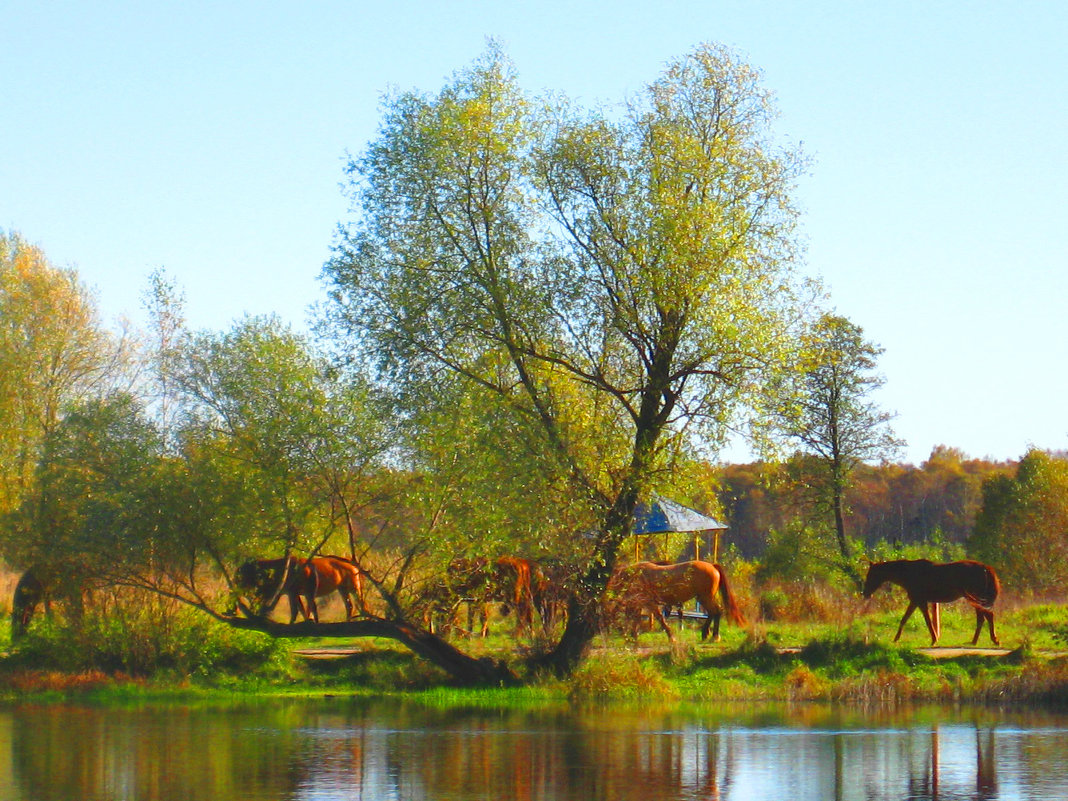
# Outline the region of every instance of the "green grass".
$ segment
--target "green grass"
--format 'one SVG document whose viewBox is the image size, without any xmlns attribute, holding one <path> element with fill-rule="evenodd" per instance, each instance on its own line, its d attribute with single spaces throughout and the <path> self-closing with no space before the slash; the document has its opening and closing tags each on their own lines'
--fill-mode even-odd
<svg viewBox="0 0 1068 801">
<path fill-rule="evenodd" d="M 155 669 L 134 673 L 123 668 L 122 658 L 146 667 L 144 636 L 128 640 L 112 629 L 93 629 L 94 643 L 71 641 L 67 633 L 42 621 L 20 647 L 0 659 L 0 698 L 15 699 L 30 693 L 41 699 L 77 696 L 117 702 L 127 699 L 300 695 L 400 696 L 433 706 L 613 703 L 703 704 L 816 701 L 854 704 L 958 703 L 1068 705 L 1068 615 L 1065 607 L 1047 605 L 1010 609 L 999 615 L 998 629 L 1008 656 L 968 655 L 934 659 L 924 652 L 930 640 L 920 616 L 913 616 L 899 644 L 891 643 L 902 609 L 889 604 L 844 624 L 809 622 L 756 623 L 744 629 L 726 625 L 721 643 L 702 642 L 695 623 L 677 629 L 677 643 L 672 647 L 661 630 L 643 633 L 634 642 L 615 635 L 596 638 L 590 658 L 567 680 L 524 672 L 523 649 L 517 650 L 507 622 L 485 640 L 457 640 L 457 645 L 472 655 L 508 659 L 525 680 L 523 686 L 507 689 L 456 690 L 442 672 L 390 640 L 273 640 L 249 633 L 196 628 L 194 637 L 177 630 L 169 640 L 153 642 L 161 661 Z M 975 616 L 962 604 L 943 608 L 941 645 L 957 647 L 971 642 Z M 343 658 L 311 660 L 293 654 L 296 648 L 352 646 L 356 652 Z"/>
</svg>

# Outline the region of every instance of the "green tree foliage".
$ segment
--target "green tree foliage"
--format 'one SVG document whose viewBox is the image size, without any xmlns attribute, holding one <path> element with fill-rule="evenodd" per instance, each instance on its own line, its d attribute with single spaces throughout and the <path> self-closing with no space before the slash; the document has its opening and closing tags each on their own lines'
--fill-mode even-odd
<svg viewBox="0 0 1068 801">
<path fill-rule="evenodd" d="M 130 586 L 180 600 L 223 618 L 230 595 L 225 580 L 241 560 L 294 552 L 309 556 L 331 539 L 333 551 L 358 555 L 354 521 L 374 484 L 382 442 L 380 415 L 353 384 L 334 382 L 324 360 L 312 352 L 305 341 L 271 318 L 246 320 L 227 333 L 187 336 L 168 359 L 181 412 L 172 445 L 140 399 L 114 394 L 70 408 L 45 438 L 34 487 L 9 519 L 10 557 L 18 563 L 62 566 L 82 583 Z"/>
<path fill-rule="evenodd" d="M 982 507 L 977 519 L 974 534 L 968 544 L 969 552 L 997 569 L 1006 588 L 1021 595 L 1062 592 L 1068 581 L 1068 457 L 1032 448 L 1019 462 L 1015 475 L 995 475 L 986 480 L 982 487 Z"/>
<path fill-rule="evenodd" d="M 407 413 L 438 407 L 436 420 L 447 421 L 461 394 L 489 417 L 480 421 L 515 459 L 501 466 L 506 473 L 540 476 L 533 486 L 556 489 L 545 503 L 567 502 L 594 532 L 584 555 L 584 576 L 572 600 L 567 630 L 550 660 L 561 671 L 574 667 L 596 629 L 593 603 L 604 588 L 629 529 L 634 506 L 676 457 L 700 447 L 716 448 L 741 409 L 759 404 L 771 373 L 787 364 L 793 343 L 790 327 L 799 317 L 792 267 L 795 212 L 788 197 L 800 165 L 797 155 L 770 142 L 771 102 L 755 71 L 721 48 L 705 46 L 674 62 L 632 104 L 614 112 L 552 112 L 520 91 L 510 63 L 494 48 L 434 97 L 411 92 L 388 98 L 379 136 L 350 168 L 355 216 L 325 273 L 331 288 L 333 321 L 359 363 L 376 364 Z"/>
<path fill-rule="evenodd" d="M 182 438 L 189 468 L 210 476 L 216 492 L 227 492 L 228 526 L 245 533 L 248 549 L 273 551 L 275 556 L 294 551 L 306 554 L 316 550 L 341 528 L 346 534 L 345 550 L 354 550 L 354 513 L 366 499 L 364 480 L 384 446 L 383 424 L 367 391 L 355 384 L 338 381 L 322 357 L 314 353 L 307 342 L 273 317 L 246 319 L 224 334 L 202 333 L 189 337 L 181 353 L 172 362 L 183 411 Z"/>
<path fill-rule="evenodd" d="M 127 342 L 110 335 L 100 324 L 94 298 L 80 282 L 74 270 L 53 267 L 39 248 L 32 246 L 16 234 L 0 233 L 0 513 L 13 510 L 32 486 L 41 444 L 48 433 L 55 429 L 66 407 L 101 395 L 126 379 Z"/>
<path fill-rule="evenodd" d="M 854 472 L 863 461 L 890 459 L 903 443 L 894 436 L 890 426 L 891 414 L 879 409 L 870 397 L 884 382 L 874 371 L 882 349 L 863 339 L 863 329 L 843 317 L 826 313 L 814 324 L 808 337 L 806 362 L 798 385 L 789 394 L 789 401 L 781 414 L 784 433 L 815 458 L 799 460 L 801 482 L 811 490 L 814 502 L 831 516 L 843 569 L 856 576 L 850 539 L 845 526 L 846 513 L 845 500 Z"/>
<path fill-rule="evenodd" d="M 45 436 L 33 491 L 25 495 L 20 508 L 6 517 L 11 536 L 6 550 L 13 563 L 45 569 L 41 576 L 76 591 L 115 573 L 116 563 L 130 570 L 141 564 L 142 550 L 151 539 L 153 509 L 146 508 L 145 481 L 156 472 L 158 452 L 156 432 L 135 400 L 128 395 L 117 394 L 89 401 L 69 411 Z"/>
</svg>

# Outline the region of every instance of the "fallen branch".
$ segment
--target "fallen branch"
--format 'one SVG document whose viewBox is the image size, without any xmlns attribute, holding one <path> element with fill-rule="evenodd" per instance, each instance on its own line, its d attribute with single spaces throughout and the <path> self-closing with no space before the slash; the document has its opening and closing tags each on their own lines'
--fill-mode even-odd
<svg viewBox="0 0 1068 801">
<path fill-rule="evenodd" d="M 313 637 L 347 637 L 351 638 L 378 637 L 390 639 L 400 643 L 417 655 L 440 667 L 461 684 L 472 686 L 498 686 L 515 684 L 519 680 L 503 661 L 495 662 L 487 657 L 477 659 L 464 653 L 436 635 L 402 621 L 395 621 L 374 617 L 362 618 L 345 622 L 316 623 L 308 621 L 300 623 L 284 624 L 250 614 L 246 617 L 232 615 L 221 619 L 236 628 L 260 631 L 273 637 L 284 638 Z"/>
</svg>

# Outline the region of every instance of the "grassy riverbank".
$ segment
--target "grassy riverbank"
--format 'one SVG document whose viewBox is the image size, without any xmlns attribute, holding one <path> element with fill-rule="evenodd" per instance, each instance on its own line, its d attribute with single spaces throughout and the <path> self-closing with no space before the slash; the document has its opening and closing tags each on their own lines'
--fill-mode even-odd
<svg viewBox="0 0 1068 801">
<path fill-rule="evenodd" d="M 255 633 L 199 632 L 198 648 L 210 658 L 196 666 L 175 660 L 141 676 L 113 666 L 78 664 L 76 643 L 62 660 L 47 657 L 62 631 L 41 631 L 29 645 L 0 658 L 0 699 L 82 697 L 104 701 L 251 695 L 407 695 L 438 704 L 558 702 L 564 703 L 635 702 L 679 703 L 820 701 L 850 704 L 967 703 L 1068 708 L 1068 658 L 1065 638 L 1068 616 L 1063 606 L 1029 606 L 1007 612 L 998 620 L 1003 649 L 991 649 L 984 633 L 979 649 L 968 647 L 975 618 L 964 609 L 945 609 L 940 647 L 930 650 L 921 622 L 912 620 L 900 645 L 891 644 L 898 613 L 888 611 L 856 619 L 847 625 L 822 623 L 770 623 L 725 630 L 722 643 L 702 643 L 694 626 L 679 624 L 674 647 L 660 631 L 642 634 L 635 642 L 612 636 L 596 639 L 590 659 L 568 680 L 526 672 L 520 688 L 465 690 L 450 687 L 447 676 L 389 641 L 274 641 Z M 517 659 L 508 626 L 500 626 L 489 639 L 464 644 L 477 656 Z"/>
</svg>

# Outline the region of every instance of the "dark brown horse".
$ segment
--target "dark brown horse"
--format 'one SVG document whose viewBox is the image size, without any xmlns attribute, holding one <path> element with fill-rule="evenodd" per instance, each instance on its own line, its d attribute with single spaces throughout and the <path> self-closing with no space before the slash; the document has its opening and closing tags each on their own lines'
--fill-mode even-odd
<svg viewBox="0 0 1068 801">
<path fill-rule="evenodd" d="M 964 599 L 975 609 L 977 622 L 972 645 L 977 643 L 984 621 L 988 623 L 991 640 L 996 645 L 1001 645 L 995 634 L 993 606 L 1000 592 L 1000 583 L 994 569 L 981 562 L 967 560 L 938 564 L 925 559 L 915 560 L 897 560 L 874 563 L 869 567 L 862 595 L 867 599 L 885 583 L 897 584 L 906 591 L 909 603 L 900 623 L 894 642 L 898 641 L 908 619 L 918 607 L 922 612 L 934 646 L 940 635 L 938 604 Z M 933 619 L 928 607 L 933 606 Z"/>
<path fill-rule="evenodd" d="M 356 564 L 345 558 L 334 556 L 319 556 L 306 559 L 291 556 L 286 559 L 257 560 L 244 563 L 237 571 L 236 580 L 238 587 L 255 593 L 260 603 L 269 605 L 264 611 L 268 614 L 283 594 L 288 598 L 291 612 L 290 623 L 294 623 L 299 610 L 305 620 L 319 621 L 317 598 L 337 592 L 341 595 L 346 611 L 346 620 L 353 619 L 356 610 L 353 598 L 357 600 L 361 612 L 368 613 L 363 594 L 361 572 Z"/>
<path fill-rule="evenodd" d="M 53 602 L 65 603 L 67 616 L 79 621 L 83 615 L 86 596 L 91 588 L 91 581 L 63 565 L 53 563 L 48 565 L 33 565 L 23 573 L 16 585 L 12 600 L 11 635 L 13 642 L 25 634 L 38 608 L 43 605 L 47 615 L 51 617 Z"/>
<path fill-rule="evenodd" d="M 733 622 L 740 626 L 745 624 L 745 619 L 729 586 L 725 572 L 720 565 L 699 561 L 689 561 L 665 566 L 645 561 L 623 569 L 614 580 L 625 612 L 633 613 L 636 609 L 650 612 L 674 643 L 675 637 L 664 616 L 663 608 L 679 607 L 695 597 L 706 611 L 706 619 L 702 629 L 702 640 L 707 639 L 711 627 L 714 641 L 719 641 L 720 620 L 724 609 Z M 717 591 L 721 596 L 722 604 L 716 598 Z"/>
<path fill-rule="evenodd" d="M 445 634 L 454 630 L 469 636 L 474 633 L 474 623 L 477 616 L 481 619 L 480 636 L 484 637 L 488 634 L 491 598 L 494 593 L 492 586 L 493 571 L 488 560 L 483 557 L 456 557 L 449 562 L 443 574 L 434 578 L 423 594 L 424 607 L 424 622 L 431 631 Z M 455 618 L 460 606 L 467 606 L 467 628 L 456 625 Z"/>
<path fill-rule="evenodd" d="M 474 634 L 474 621 L 477 616 L 481 619 L 480 636 L 485 637 L 488 632 L 492 606 L 499 605 L 502 614 L 507 615 L 514 609 L 516 613 L 517 629 L 520 633 L 530 630 L 536 610 L 546 620 L 544 602 L 547 580 L 538 563 L 525 558 L 505 556 L 492 562 L 484 557 L 458 557 L 451 560 L 446 569 L 443 581 L 425 593 L 426 606 L 424 618 L 432 630 L 438 628 L 443 631 L 456 628 L 453 624 L 454 615 L 461 605 L 466 604 L 468 609 L 467 634 Z"/>
<path fill-rule="evenodd" d="M 41 581 L 37 576 L 35 571 L 31 568 L 21 576 L 15 588 L 12 605 L 11 637 L 13 641 L 22 637 L 26 632 L 37 608 L 42 602 L 50 606 L 50 600 Z"/>
</svg>

